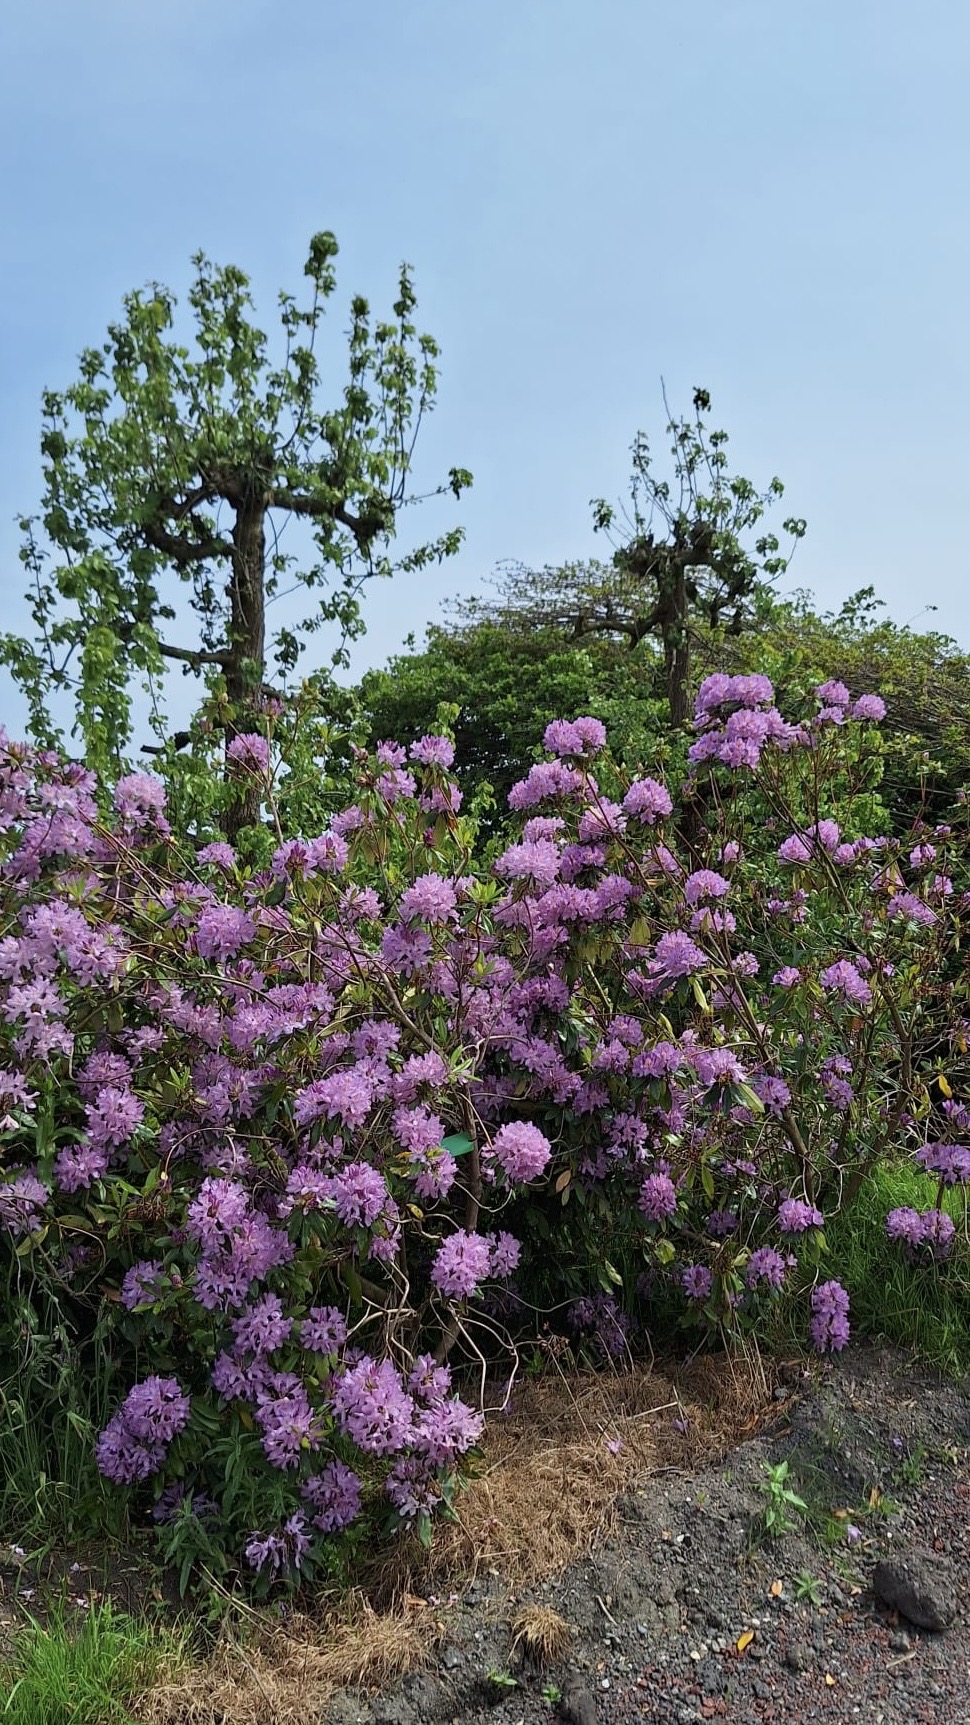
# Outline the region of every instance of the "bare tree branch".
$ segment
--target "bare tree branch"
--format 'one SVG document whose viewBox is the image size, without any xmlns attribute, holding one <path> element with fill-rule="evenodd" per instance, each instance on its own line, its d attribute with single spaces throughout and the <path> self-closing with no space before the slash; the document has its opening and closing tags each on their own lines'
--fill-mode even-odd
<svg viewBox="0 0 970 1725">
<path fill-rule="evenodd" d="M 209 650 L 181 648 L 159 641 L 158 648 L 161 656 L 199 666 L 206 664 L 228 665 L 231 656 L 230 649 Z"/>
<path fill-rule="evenodd" d="M 232 548 L 230 543 L 216 536 L 209 535 L 196 539 L 190 539 L 184 535 L 172 534 L 158 522 L 151 521 L 140 524 L 140 533 L 151 547 L 167 556 L 179 567 L 186 567 L 215 558 L 232 558 Z"/>
</svg>

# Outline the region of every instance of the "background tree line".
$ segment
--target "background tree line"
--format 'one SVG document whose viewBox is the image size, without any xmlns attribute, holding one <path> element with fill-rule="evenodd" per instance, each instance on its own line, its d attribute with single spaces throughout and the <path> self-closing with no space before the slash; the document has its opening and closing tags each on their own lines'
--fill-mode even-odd
<svg viewBox="0 0 970 1725">
<path fill-rule="evenodd" d="M 247 276 L 198 256 L 190 294 L 191 338 L 170 292 L 156 285 L 129 295 L 105 339 L 82 355 L 76 381 L 43 397 L 43 496 L 38 514 L 24 517 L 22 554 L 33 633 L 0 636 L 0 657 L 27 700 L 34 739 L 66 746 L 107 777 L 147 754 L 166 781 L 175 817 L 201 841 L 216 828 L 244 844 L 261 824 L 255 796 L 227 771 L 226 750 L 238 734 L 273 727 L 289 764 L 279 806 L 292 831 L 308 831 L 338 796 L 351 742 L 424 733 L 449 709 L 463 783 L 499 821 L 505 795 L 551 718 L 590 713 L 606 722 L 616 755 L 631 765 L 661 758 L 674 773 L 685 752 L 693 687 L 711 669 L 767 671 L 789 708 L 818 681 L 833 678 L 882 693 L 889 711 L 881 798 L 893 823 L 908 823 L 923 802 L 944 810 L 970 777 L 970 658 L 947 636 L 889 622 L 872 587 L 857 593 L 835 614 L 820 614 L 804 591 L 782 599 L 774 591 L 806 526 L 797 516 L 772 525 L 784 488 L 776 477 L 762 490 L 730 469 L 725 432 L 711 428 L 709 394 L 698 388 L 685 417 L 666 409 L 669 455 L 657 464 L 645 433 L 635 436 L 626 504 L 593 500 L 593 523 L 611 545 L 608 557 L 537 569 L 505 567 L 486 597 L 459 602 L 445 620 L 350 690 L 339 683 L 348 641 L 365 629 L 361 590 L 374 577 L 420 580 L 422 568 L 459 551 L 458 525 L 394 555 L 402 511 L 417 498 L 410 485 L 418 432 L 437 395 L 437 343 L 417 330 L 412 272 L 402 265 L 390 314 L 374 319 L 367 299 L 353 297 L 342 393 L 327 400 L 318 348 L 336 284 L 334 236 L 322 232 L 308 246 L 306 303 L 281 292 L 276 347 L 254 321 Z M 173 727 L 166 704 L 173 667 L 200 685 L 191 721 Z M 273 606 L 294 591 L 307 595 L 302 615 L 273 631 Z M 429 494 L 461 496 L 472 476 L 457 465 Z M 136 737 L 133 701 L 141 688 L 151 738 Z M 282 549 L 281 530 L 292 519 L 304 533 L 297 549 Z M 327 641 L 308 674 L 306 647 Z M 69 741 L 55 719 L 69 713 Z"/>
</svg>

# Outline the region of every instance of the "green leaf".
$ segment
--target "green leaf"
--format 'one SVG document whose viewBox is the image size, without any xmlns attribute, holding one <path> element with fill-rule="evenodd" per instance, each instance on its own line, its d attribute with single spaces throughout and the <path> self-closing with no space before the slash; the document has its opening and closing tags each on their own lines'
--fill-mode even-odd
<svg viewBox="0 0 970 1725">
<path fill-rule="evenodd" d="M 455 1158 L 466 1154 L 474 1148 L 474 1141 L 470 1136 L 464 1133 L 456 1133 L 443 1138 L 441 1146 Z"/>
</svg>

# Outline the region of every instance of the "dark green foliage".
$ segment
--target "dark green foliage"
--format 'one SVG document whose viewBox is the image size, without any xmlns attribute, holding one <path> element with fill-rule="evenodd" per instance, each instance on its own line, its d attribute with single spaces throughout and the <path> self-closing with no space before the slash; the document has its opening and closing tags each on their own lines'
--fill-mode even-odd
<svg viewBox="0 0 970 1725">
<path fill-rule="evenodd" d="M 592 714 L 607 724 L 615 756 L 630 763 L 655 758 L 666 727 L 661 665 L 655 649 L 646 641 L 633 652 L 615 642 L 596 638 L 576 644 L 556 629 L 486 620 L 452 628 L 432 627 L 424 651 L 398 655 L 382 670 L 366 673 L 358 689 L 363 719 L 371 742 L 392 738 L 406 740 L 435 730 L 437 707 L 444 702 L 459 709 L 453 724 L 457 769 L 467 793 L 474 794 L 485 783 L 491 785 L 500 815 L 509 789 L 535 757 L 546 724 L 556 718 Z"/>
</svg>

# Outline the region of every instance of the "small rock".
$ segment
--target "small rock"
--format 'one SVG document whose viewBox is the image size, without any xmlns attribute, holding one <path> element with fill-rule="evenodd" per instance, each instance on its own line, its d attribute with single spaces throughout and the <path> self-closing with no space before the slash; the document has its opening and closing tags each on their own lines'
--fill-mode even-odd
<svg viewBox="0 0 970 1725">
<path fill-rule="evenodd" d="M 891 1609 L 895 1609 L 917 1627 L 934 1632 L 943 1632 L 952 1624 L 956 1609 L 952 1585 L 938 1562 L 911 1552 L 882 1560 L 875 1566 L 872 1583 L 875 1596 Z"/>
<path fill-rule="evenodd" d="M 715 1659 L 705 1658 L 697 1667 L 696 1676 L 703 1690 L 709 1695 L 719 1695 L 727 1688 L 727 1678 L 723 1668 Z"/>
<path fill-rule="evenodd" d="M 565 1691 L 559 1705 L 559 1717 L 567 1725 L 596 1725 L 597 1717 L 597 1708 L 595 1698 L 589 1690 L 580 1685 L 570 1685 Z"/>
<path fill-rule="evenodd" d="M 441 1656 L 441 1663 L 446 1670 L 455 1670 L 462 1662 L 463 1656 L 460 1650 L 452 1645 L 448 1645 Z"/>
</svg>

